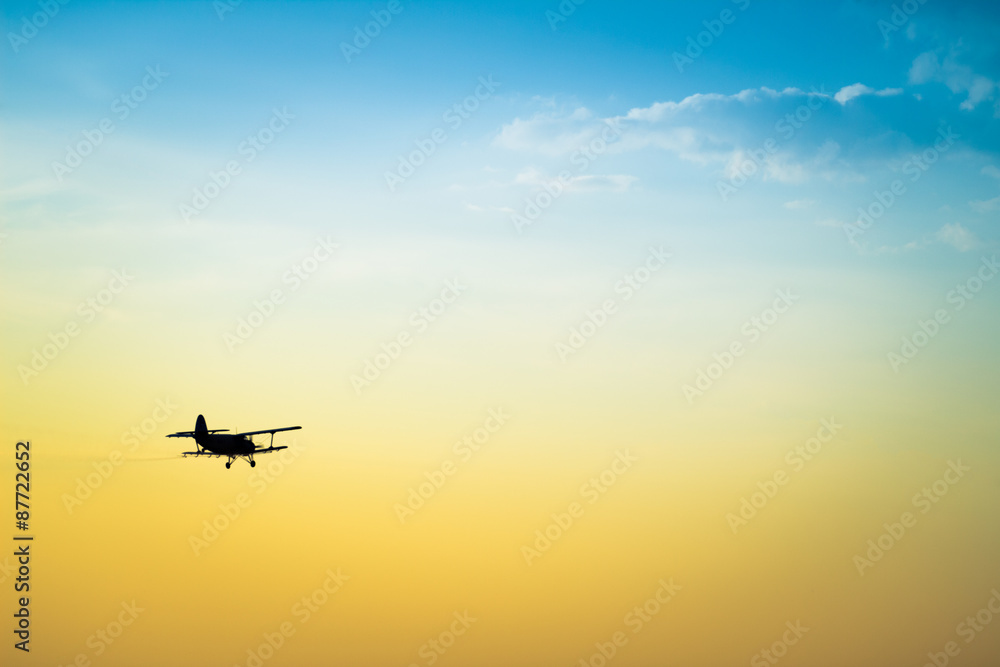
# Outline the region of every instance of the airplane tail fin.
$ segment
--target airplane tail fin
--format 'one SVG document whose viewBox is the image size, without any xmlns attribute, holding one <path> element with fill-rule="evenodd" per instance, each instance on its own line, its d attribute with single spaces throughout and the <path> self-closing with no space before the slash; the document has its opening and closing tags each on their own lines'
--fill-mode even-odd
<svg viewBox="0 0 1000 667">
<path fill-rule="evenodd" d="M 207 425 L 205 418 L 200 414 L 197 419 L 194 432 L 196 440 L 199 440 L 203 437 L 208 435 Z"/>
</svg>

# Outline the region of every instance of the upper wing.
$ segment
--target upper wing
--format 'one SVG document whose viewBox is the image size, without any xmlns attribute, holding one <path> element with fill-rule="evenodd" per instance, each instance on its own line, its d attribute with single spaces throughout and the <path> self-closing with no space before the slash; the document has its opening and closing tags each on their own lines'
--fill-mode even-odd
<svg viewBox="0 0 1000 667">
<path fill-rule="evenodd" d="M 195 437 L 195 431 L 189 431 L 187 432 L 179 432 L 172 434 L 167 435 L 166 437 Z M 228 429 L 218 429 L 206 431 L 209 434 L 228 431 Z"/>
<path fill-rule="evenodd" d="M 241 436 L 263 434 L 271 434 L 284 431 L 297 430 L 303 428 L 300 426 L 295 426 L 291 427 L 287 427 L 271 429 L 262 430 L 251 432 L 240 433 L 236 434 Z"/>
</svg>

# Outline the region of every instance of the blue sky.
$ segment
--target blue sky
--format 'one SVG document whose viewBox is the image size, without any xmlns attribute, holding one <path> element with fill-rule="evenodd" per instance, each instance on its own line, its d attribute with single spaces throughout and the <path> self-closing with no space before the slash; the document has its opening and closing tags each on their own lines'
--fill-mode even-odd
<svg viewBox="0 0 1000 667">
<path fill-rule="evenodd" d="M 159 66 L 170 75 L 108 143 L 125 136 L 158 151 L 119 177 L 142 174 L 192 183 L 265 121 L 274 107 L 291 109 L 297 120 L 268 163 L 286 174 L 302 171 L 376 188 L 388 164 L 439 123 L 443 111 L 472 92 L 479 76 L 492 75 L 501 84 L 498 92 L 459 129 L 420 177 L 444 186 L 456 180 L 470 187 L 484 184 L 483 166 L 512 171 L 546 166 L 537 149 L 503 142 L 512 124 L 548 121 L 530 140 L 544 145 L 546 132 L 561 137 L 585 109 L 591 123 L 695 95 L 733 95 L 744 90 L 825 90 L 831 95 L 853 83 L 898 93 L 890 97 L 859 96 L 844 104 L 829 104 L 781 150 L 788 169 L 832 161 L 845 181 L 823 182 L 802 171 L 795 188 L 782 188 L 793 177 L 772 172 L 772 183 L 792 201 L 815 201 L 833 221 L 849 215 L 846 199 L 860 200 L 888 177 L 884 167 L 930 145 L 940 125 L 953 125 L 962 139 L 947 170 L 935 169 L 933 181 L 948 193 L 937 206 L 950 205 L 963 225 L 979 224 L 967 202 L 991 200 L 999 185 L 990 168 L 997 150 L 997 54 L 992 38 L 998 12 L 988 4 L 925 4 L 885 41 L 877 21 L 893 14 L 887 3 L 638 3 L 627 5 L 586 2 L 553 29 L 545 12 L 558 11 L 559 3 L 436 3 L 408 6 L 349 64 L 339 46 L 382 5 L 359 3 L 242 3 L 220 18 L 211 3 L 79 3 L 65 4 L 35 38 L 4 55 L 5 116 L 9 127 L 8 148 L 19 170 L 7 182 L 41 177 L 66 143 L 108 113 L 112 100 L 139 82 L 146 66 Z M 711 187 L 721 173 L 716 163 L 698 163 L 706 133 L 714 136 L 717 151 L 750 150 L 772 134 L 775 121 L 802 102 L 793 96 L 772 99 L 764 95 L 750 101 L 718 100 L 636 132 L 682 124 L 697 135 L 686 159 L 670 149 L 645 147 L 603 160 L 595 169 L 634 177 L 631 187 L 670 191 L 670 182 L 691 177 Z M 725 9 L 736 18 L 680 73 L 672 58 Z M 5 3 L 6 33 L 39 8 L 35 3 Z"/>
<path fill-rule="evenodd" d="M 40 7 L 32 2 L 4 3 L 3 101 L 5 226 L 34 234 L 38 248 L 50 248 L 31 270 L 62 272 L 84 243 L 98 266 L 125 252 L 168 270 L 175 247 L 214 246 L 217 238 L 230 238 L 248 262 L 280 261 L 316 233 L 329 230 L 370 245 L 369 261 L 378 263 L 376 244 L 395 243 L 429 259 L 448 243 L 469 244 L 462 253 L 484 255 L 530 236 L 536 248 L 570 250 L 582 270 L 595 254 L 614 264 L 648 240 L 667 239 L 707 262 L 713 257 L 760 267 L 780 265 L 851 271 L 861 256 L 872 271 L 912 270 L 918 281 L 932 266 L 957 267 L 995 246 L 1000 193 L 998 56 L 994 38 L 999 11 L 988 3 L 925 3 L 893 29 L 890 3 L 583 3 L 557 24 L 550 20 L 560 3 L 409 3 L 348 63 L 342 48 L 384 3 L 242 3 L 221 14 L 213 3 L 100 3 L 72 0 L 15 51 L 10 39 Z M 566 168 L 573 172 L 564 193 L 533 227 L 519 233 L 511 220 Z M 106 117 L 116 128 L 73 173 L 54 179 L 53 164 Z M 178 210 L 234 158 L 242 171 L 191 225 Z M 865 234 L 849 238 L 843 229 L 897 179 L 904 179 L 907 191 Z M 438 127 L 448 138 L 406 182 L 390 192 L 385 177 Z M 244 139 L 264 128 L 277 108 L 294 117 L 253 163 L 242 164 Z M 167 75 L 125 119 L 116 118 L 114 101 L 140 84 L 150 67 Z M 573 155 L 615 118 L 623 130 L 605 151 L 579 169 Z M 474 93 L 482 76 L 498 85 L 457 128 L 447 127 L 445 113 Z M 944 127 L 958 137 L 926 170 L 913 171 L 912 158 L 931 148 Z M 729 197 L 718 193 L 742 165 L 755 172 Z M 707 46 L 679 70 L 674 58 L 700 35 Z M 790 133 L 781 120 L 812 102 L 807 121 Z M 759 168 L 745 162 L 769 140 L 777 140 Z M 717 36 L 703 32 L 721 16 L 729 21 Z M 155 230 L 153 236 L 126 241 L 138 229 Z"/>
</svg>

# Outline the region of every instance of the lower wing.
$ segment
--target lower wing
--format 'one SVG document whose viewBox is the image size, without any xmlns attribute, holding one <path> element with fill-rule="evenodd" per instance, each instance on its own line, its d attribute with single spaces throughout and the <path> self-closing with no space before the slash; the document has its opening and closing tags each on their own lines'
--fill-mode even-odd
<svg viewBox="0 0 1000 667">
<path fill-rule="evenodd" d="M 276 447 L 270 446 L 272 447 L 257 449 L 252 453 L 254 454 L 267 453 L 275 451 L 283 450 L 289 448 L 286 446 L 280 446 Z"/>
<path fill-rule="evenodd" d="M 189 437 L 193 438 L 197 436 L 193 430 L 188 432 L 179 432 L 167 435 L 164 437 Z M 229 429 L 217 429 L 215 430 L 209 430 L 205 432 L 208 434 L 212 434 L 216 433 L 225 432 Z"/>
<path fill-rule="evenodd" d="M 182 452 L 181 456 L 185 457 L 192 456 L 196 457 L 200 456 L 217 457 L 225 457 L 232 456 L 237 457 L 247 455 L 241 453 L 231 454 L 217 453 L 205 450 L 200 451 L 190 452 Z M 248 453 L 254 455 L 263 453 L 267 453 L 287 449 L 287 446 L 280 446 L 276 447 L 271 447 L 256 449 L 252 452 Z"/>
</svg>

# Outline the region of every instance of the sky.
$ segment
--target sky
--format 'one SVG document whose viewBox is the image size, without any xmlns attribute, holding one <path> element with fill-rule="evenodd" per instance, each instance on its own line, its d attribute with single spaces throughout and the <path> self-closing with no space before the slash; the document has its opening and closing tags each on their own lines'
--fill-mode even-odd
<svg viewBox="0 0 1000 667">
<path fill-rule="evenodd" d="M 0 50 L 0 327 L 4 351 L 2 429 L 8 442 L 31 441 L 31 652 L 4 646 L 4 664 L 34 665 L 724 665 L 992 665 L 1000 651 L 1000 536 L 992 509 L 1000 500 L 997 441 L 1000 178 L 1000 6 L 984 2 L 474 2 L 115 2 L 5 1 Z M 201 413 L 210 427 L 244 431 L 302 425 L 274 439 L 289 449 L 245 461 L 179 457 L 194 443 L 164 436 L 191 429 Z M 13 545 L 0 556 L 0 611 L 10 625 L 18 605 Z"/>
</svg>

